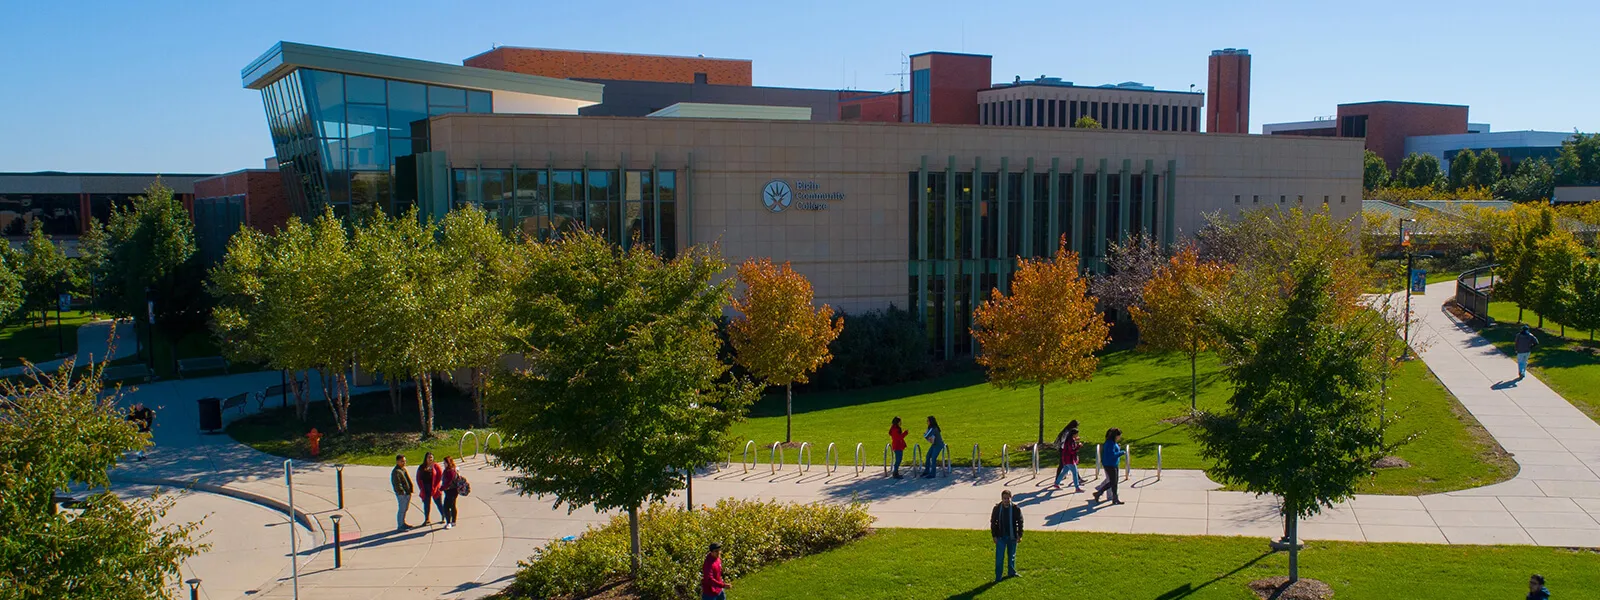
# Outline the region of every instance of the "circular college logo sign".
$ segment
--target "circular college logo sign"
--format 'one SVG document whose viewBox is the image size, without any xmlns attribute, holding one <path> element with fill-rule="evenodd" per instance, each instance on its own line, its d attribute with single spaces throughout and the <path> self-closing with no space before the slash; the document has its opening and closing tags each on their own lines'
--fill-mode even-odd
<svg viewBox="0 0 1600 600">
<path fill-rule="evenodd" d="M 762 197 L 763 204 L 772 212 L 780 212 L 789 207 L 793 200 L 793 194 L 788 183 L 782 180 L 772 180 L 763 188 Z"/>
</svg>

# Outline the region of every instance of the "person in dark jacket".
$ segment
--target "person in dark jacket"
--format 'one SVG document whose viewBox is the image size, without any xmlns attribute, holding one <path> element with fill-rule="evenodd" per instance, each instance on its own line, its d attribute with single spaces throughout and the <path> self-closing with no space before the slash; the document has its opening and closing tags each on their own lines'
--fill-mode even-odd
<svg viewBox="0 0 1600 600">
<path fill-rule="evenodd" d="M 133 423 L 141 434 L 149 435 L 152 431 L 155 414 L 152 409 L 141 403 L 136 403 L 131 408 L 125 420 Z M 145 451 L 142 446 L 137 452 L 136 456 L 138 461 L 142 461 L 146 459 Z"/>
<path fill-rule="evenodd" d="M 1126 453 L 1120 446 L 1121 433 L 1120 429 L 1112 428 L 1107 431 L 1105 441 L 1099 448 L 1099 462 L 1105 473 L 1105 478 L 1094 493 L 1094 503 L 1098 504 L 1103 494 L 1108 495 L 1114 506 L 1124 504 L 1120 499 L 1118 492 L 1119 467 L 1120 461 Z"/>
<path fill-rule="evenodd" d="M 708 552 L 702 564 L 701 591 L 702 600 L 725 600 L 725 590 L 732 588 L 724 579 L 719 543 L 710 543 Z"/>
<path fill-rule="evenodd" d="M 397 498 L 398 507 L 397 512 L 397 529 L 403 530 L 409 528 L 405 520 L 409 507 L 409 499 L 415 488 L 412 480 L 406 468 L 406 459 L 402 453 L 396 456 L 396 465 L 391 473 L 391 483 L 393 491 Z"/>
<path fill-rule="evenodd" d="M 443 503 L 440 511 L 444 522 L 444 529 L 451 529 L 455 526 L 457 513 L 456 504 L 459 493 L 457 485 L 459 474 L 453 457 L 445 456 L 445 467 L 442 474 Z"/>
<path fill-rule="evenodd" d="M 425 519 L 422 525 L 431 525 L 430 509 L 437 507 L 443 521 L 444 513 L 442 498 L 442 484 L 443 474 L 440 465 L 434 461 L 433 454 L 430 452 L 425 454 L 423 463 L 417 470 L 416 481 L 419 497 L 423 506 Z"/>
<path fill-rule="evenodd" d="M 1011 501 L 1012 495 L 1008 489 L 1001 493 L 1001 500 L 992 510 L 990 527 L 992 536 L 995 542 L 995 582 L 1002 580 L 1002 566 L 1007 567 L 1006 572 L 1011 577 L 1018 576 L 1015 563 L 1017 545 L 1021 538 L 1024 530 L 1024 523 L 1021 509 Z"/>
<path fill-rule="evenodd" d="M 1518 368 L 1518 379 L 1525 378 L 1529 359 L 1532 349 L 1539 344 L 1539 340 L 1532 334 L 1530 328 L 1524 324 L 1519 333 L 1515 336 L 1514 344 Z"/>
<path fill-rule="evenodd" d="M 901 427 L 901 417 L 894 417 L 888 433 L 891 439 L 890 448 L 893 453 L 893 466 L 892 477 L 896 479 L 902 479 L 903 477 L 900 473 L 900 467 L 902 463 L 904 451 L 907 446 L 905 439 L 910 433 Z"/>
<path fill-rule="evenodd" d="M 1534 574 L 1530 577 L 1529 586 L 1530 590 L 1527 596 L 1527 600 L 1549 600 L 1551 594 L 1545 586 L 1545 580 L 1543 576 L 1538 574 Z"/>
</svg>

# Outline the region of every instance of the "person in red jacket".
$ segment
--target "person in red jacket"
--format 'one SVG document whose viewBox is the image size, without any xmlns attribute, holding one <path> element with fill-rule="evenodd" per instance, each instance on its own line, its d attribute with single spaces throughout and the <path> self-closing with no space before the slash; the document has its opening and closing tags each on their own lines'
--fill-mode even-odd
<svg viewBox="0 0 1600 600">
<path fill-rule="evenodd" d="M 445 530 L 451 529 L 455 526 L 457 514 L 458 484 L 458 473 L 456 464 L 451 456 L 446 456 L 444 460 L 444 467 L 441 486 L 443 499 L 441 514 Z"/>
<path fill-rule="evenodd" d="M 437 507 L 443 521 L 445 514 L 442 499 L 443 470 L 435 460 L 431 452 L 425 454 L 423 464 L 418 467 L 416 477 L 417 492 L 424 510 L 424 521 L 422 525 L 431 525 L 431 507 Z"/>
<path fill-rule="evenodd" d="M 903 453 L 907 446 L 905 439 L 909 433 L 901 427 L 901 421 L 900 417 L 894 417 L 889 432 L 891 438 L 891 442 L 890 446 L 894 456 L 893 471 L 893 478 L 898 479 L 902 479 L 899 469 L 903 459 Z"/>
<path fill-rule="evenodd" d="M 707 554 L 702 565 L 701 594 L 702 600 L 726 600 L 725 590 L 732 587 L 723 580 L 723 573 L 719 543 L 711 543 Z"/>
</svg>

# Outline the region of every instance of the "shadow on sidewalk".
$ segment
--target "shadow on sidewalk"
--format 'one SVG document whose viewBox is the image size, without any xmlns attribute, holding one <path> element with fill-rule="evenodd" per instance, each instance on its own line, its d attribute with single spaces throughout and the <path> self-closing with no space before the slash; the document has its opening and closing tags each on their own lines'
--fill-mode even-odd
<svg viewBox="0 0 1600 600">
<path fill-rule="evenodd" d="M 515 574 L 511 573 L 487 582 L 468 582 L 459 584 L 443 594 L 447 596 L 454 594 L 461 594 L 469 591 L 488 586 L 492 586 L 501 582 L 510 580 L 515 578 Z"/>
<path fill-rule="evenodd" d="M 949 477 L 942 476 L 930 479 L 918 477 L 909 477 L 898 480 L 877 475 L 823 488 L 822 493 L 825 500 L 842 501 L 859 500 L 868 502 L 921 495 L 959 486 L 980 486 L 995 483 L 1001 480 L 997 470 L 986 470 L 978 478 L 958 472 Z"/>
</svg>

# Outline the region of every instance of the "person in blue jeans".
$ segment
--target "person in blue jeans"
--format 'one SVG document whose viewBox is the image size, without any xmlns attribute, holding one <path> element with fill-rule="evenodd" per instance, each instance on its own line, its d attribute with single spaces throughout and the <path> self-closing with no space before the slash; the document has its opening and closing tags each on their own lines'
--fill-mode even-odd
<svg viewBox="0 0 1600 600">
<path fill-rule="evenodd" d="M 1008 489 L 1001 493 L 1001 501 L 993 509 L 991 515 L 991 534 L 995 542 L 995 582 L 1002 580 L 1003 566 L 1006 574 L 1011 577 L 1018 577 L 1015 562 L 1017 547 L 1024 530 L 1021 508 L 1011 502 L 1012 494 Z"/>
<path fill-rule="evenodd" d="M 930 444 L 930 448 L 926 456 L 923 478 L 932 478 L 936 476 L 937 470 L 937 458 L 939 454 L 945 447 L 941 430 L 934 416 L 929 416 L 927 420 L 928 428 L 923 436 Z"/>
</svg>

